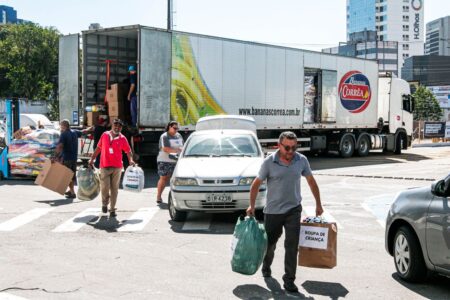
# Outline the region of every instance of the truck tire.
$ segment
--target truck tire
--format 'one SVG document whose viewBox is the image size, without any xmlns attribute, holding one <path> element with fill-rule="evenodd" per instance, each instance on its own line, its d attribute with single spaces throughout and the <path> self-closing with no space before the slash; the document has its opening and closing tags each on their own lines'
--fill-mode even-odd
<svg viewBox="0 0 450 300">
<path fill-rule="evenodd" d="M 365 136 L 361 136 L 358 142 L 357 149 L 357 155 L 361 157 L 364 157 L 368 155 L 369 154 L 370 146 L 370 142 L 368 136 L 364 135 Z"/>
<path fill-rule="evenodd" d="M 346 158 L 350 157 L 353 155 L 355 148 L 354 140 L 352 136 L 350 135 L 346 135 L 341 139 L 340 150 L 339 152 L 341 157 Z"/>
<path fill-rule="evenodd" d="M 405 142 L 404 138 L 402 137 L 405 136 L 401 133 L 397 135 L 395 142 L 395 147 L 394 154 L 401 154 L 403 146 Z"/>
<path fill-rule="evenodd" d="M 169 214 L 172 220 L 176 222 L 181 222 L 185 221 L 187 214 L 187 212 L 178 210 L 174 207 L 172 198 L 171 193 L 169 193 L 168 204 L 168 206 Z"/>
</svg>

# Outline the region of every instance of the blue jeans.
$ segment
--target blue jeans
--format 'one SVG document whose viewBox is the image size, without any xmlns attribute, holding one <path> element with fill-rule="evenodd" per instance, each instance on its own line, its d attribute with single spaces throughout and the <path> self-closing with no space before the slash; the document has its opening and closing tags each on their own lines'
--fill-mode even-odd
<svg viewBox="0 0 450 300">
<path fill-rule="evenodd" d="M 131 125 L 135 127 L 136 127 L 137 121 L 137 96 L 132 96 L 130 100 L 130 104 L 131 118 Z"/>
</svg>

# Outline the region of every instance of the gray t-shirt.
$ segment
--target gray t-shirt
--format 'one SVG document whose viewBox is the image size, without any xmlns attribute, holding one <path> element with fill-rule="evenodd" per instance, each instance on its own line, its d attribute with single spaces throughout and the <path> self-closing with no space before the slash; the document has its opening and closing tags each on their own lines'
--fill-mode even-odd
<svg viewBox="0 0 450 300">
<path fill-rule="evenodd" d="M 157 159 L 158 162 L 163 162 L 176 163 L 176 161 L 169 158 L 169 154 L 163 151 L 162 148 L 164 147 L 168 147 L 177 149 L 181 149 L 183 146 L 183 140 L 182 136 L 178 132 L 173 136 L 166 132 L 161 135 L 159 142 L 159 148 L 160 150 Z"/>
<path fill-rule="evenodd" d="M 296 153 L 293 159 L 289 165 L 286 165 L 281 162 L 279 156 L 279 151 L 276 152 L 265 158 L 258 175 L 258 178 L 263 181 L 267 179 L 267 202 L 263 213 L 270 214 L 281 214 L 285 213 L 301 204 L 301 188 L 300 184 L 301 180 L 301 176 L 308 176 L 312 175 L 311 169 L 308 160 L 303 154 Z"/>
</svg>

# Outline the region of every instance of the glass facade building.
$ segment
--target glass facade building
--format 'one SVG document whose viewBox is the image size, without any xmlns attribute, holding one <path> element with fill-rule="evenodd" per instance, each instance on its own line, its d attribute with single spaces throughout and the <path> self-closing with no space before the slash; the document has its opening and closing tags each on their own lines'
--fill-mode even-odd
<svg viewBox="0 0 450 300">
<path fill-rule="evenodd" d="M 0 5 L 0 24 L 4 24 L 11 23 L 13 24 L 17 23 L 18 19 L 17 18 L 17 14 L 16 10 L 13 9 L 13 7 L 6 6 L 4 5 Z"/>
<path fill-rule="evenodd" d="M 376 0 L 367 0 L 363 1 L 359 0 L 347 0 L 347 35 L 348 41 L 350 33 L 365 31 L 367 30 L 374 31 L 376 30 L 376 18 L 375 20 L 376 12 Z"/>
</svg>

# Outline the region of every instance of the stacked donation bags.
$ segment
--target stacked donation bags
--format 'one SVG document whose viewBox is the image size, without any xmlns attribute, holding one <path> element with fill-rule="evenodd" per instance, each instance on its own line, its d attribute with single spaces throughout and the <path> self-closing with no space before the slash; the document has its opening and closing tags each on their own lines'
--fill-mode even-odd
<svg viewBox="0 0 450 300">
<path fill-rule="evenodd" d="M 20 175 L 37 176 L 43 168 L 43 164 L 45 160 L 53 155 L 60 136 L 60 132 L 52 129 L 47 129 L 41 130 L 32 131 L 18 139 L 13 140 L 9 145 L 8 158 L 11 174 L 16 175 Z"/>
</svg>

